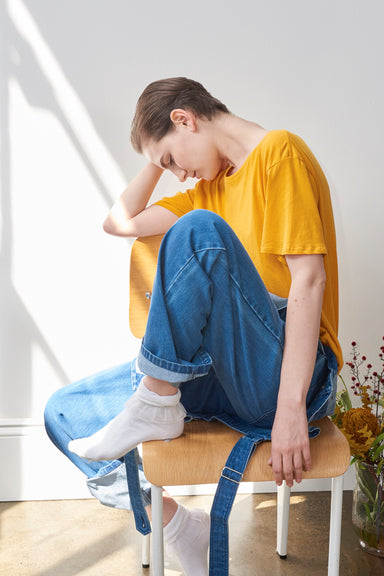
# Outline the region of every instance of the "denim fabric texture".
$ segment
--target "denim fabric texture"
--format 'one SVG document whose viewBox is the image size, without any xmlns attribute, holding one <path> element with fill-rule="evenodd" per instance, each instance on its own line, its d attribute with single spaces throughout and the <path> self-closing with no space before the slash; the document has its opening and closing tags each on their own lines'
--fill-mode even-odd
<svg viewBox="0 0 384 576">
<path fill-rule="evenodd" d="M 217 419 L 246 435 L 249 454 L 240 459 L 244 467 L 257 442 L 270 439 L 276 408 L 284 343 L 286 300 L 270 294 L 241 243 L 223 219 L 209 211 L 195 210 L 180 218 L 164 237 L 159 254 L 158 268 L 153 289 L 147 327 L 138 358 L 140 372 L 168 381 L 181 389 L 181 399 L 189 418 Z M 69 440 L 90 435 L 119 413 L 124 403 L 135 390 L 142 375 L 136 368 L 133 361 L 58 390 L 46 407 L 46 428 L 51 439 L 87 476 L 92 486 L 102 485 L 108 475 L 122 469 L 122 460 L 89 463 L 67 450 Z M 319 342 L 316 363 L 307 398 L 307 414 L 309 423 L 334 412 L 336 394 L 337 361 L 331 350 Z M 220 498 L 216 498 L 212 527 L 218 538 L 226 541 L 226 524 L 233 498 L 232 481 L 221 480 L 219 487 Z M 212 554 L 210 574 L 226 574 L 224 566 L 216 568 L 217 554 Z M 127 507 L 127 499 L 120 495 L 108 498 L 118 507 Z M 148 487 L 141 476 L 141 499 L 144 504 L 148 502 Z M 310 426 L 310 437 L 319 432 Z M 114 490 L 113 481 L 108 487 L 110 495 Z"/>
<path fill-rule="evenodd" d="M 151 525 L 145 508 L 145 504 L 141 497 L 140 482 L 138 464 L 139 466 L 139 460 L 138 449 L 136 448 L 125 454 L 124 459 L 128 486 L 128 490 L 131 502 L 132 509 L 134 514 L 136 529 L 144 535 L 151 533 Z"/>
<path fill-rule="evenodd" d="M 236 443 L 231 452 L 224 467 L 219 481 L 211 511 L 211 523 L 209 557 L 209 576 L 227 576 L 229 568 L 228 525 L 228 520 L 237 491 L 247 465 L 258 443 L 268 438 L 269 434 L 269 430 L 264 434 L 260 428 L 256 438 L 248 435 L 244 436 Z"/>
<path fill-rule="evenodd" d="M 87 484 L 91 494 L 97 498 L 105 505 L 112 507 L 124 509 L 131 509 L 131 505 L 127 487 L 126 467 L 123 458 L 111 461 L 91 462 L 79 457 L 68 449 L 69 440 L 89 436 L 104 426 L 121 411 L 125 403 L 134 392 L 143 376 L 136 371 L 136 359 L 129 362 L 101 372 L 64 387 L 55 392 L 49 400 L 45 409 L 45 428 L 51 441 L 87 476 Z M 146 480 L 143 473 L 141 461 L 138 461 L 142 500 L 144 505 L 148 505 L 150 501 L 150 485 Z"/>
<path fill-rule="evenodd" d="M 159 253 L 158 267 L 153 290 L 147 326 L 138 359 L 139 370 L 153 377 L 166 380 L 181 388 L 183 403 L 187 411 L 203 417 L 210 413 L 214 416 L 226 414 L 255 427 L 272 428 L 276 407 L 284 342 L 286 301 L 269 293 L 249 256 L 232 230 L 222 218 L 210 211 L 194 210 L 178 220 L 164 237 Z M 332 352 L 319 342 L 316 365 L 309 392 L 307 406 L 309 419 L 320 417 L 332 408 L 333 376 L 337 369 Z M 206 402 L 198 405 L 204 394 Z M 209 394 L 205 394 L 205 386 L 209 386 Z"/>
</svg>

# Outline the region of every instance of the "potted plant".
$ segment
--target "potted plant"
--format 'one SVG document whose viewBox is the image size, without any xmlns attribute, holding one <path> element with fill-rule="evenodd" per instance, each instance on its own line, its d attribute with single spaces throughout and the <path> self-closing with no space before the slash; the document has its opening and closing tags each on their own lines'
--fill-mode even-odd
<svg viewBox="0 0 384 576">
<path fill-rule="evenodd" d="M 351 361 L 345 363 L 350 372 L 350 381 L 348 385 L 340 374 L 344 389 L 337 394 L 336 408 L 333 420 L 347 438 L 351 448 L 352 461 L 355 465 L 356 477 L 356 484 L 353 497 L 352 520 L 354 529 L 358 535 L 361 546 L 370 553 L 384 557 L 384 416 L 383 412 L 384 400 L 384 346 L 380 347 L 379 356 L 380 368 L 376 371 L 364 355 L 360 354 L 357 343 L 352 341 Z"/>
</svg>

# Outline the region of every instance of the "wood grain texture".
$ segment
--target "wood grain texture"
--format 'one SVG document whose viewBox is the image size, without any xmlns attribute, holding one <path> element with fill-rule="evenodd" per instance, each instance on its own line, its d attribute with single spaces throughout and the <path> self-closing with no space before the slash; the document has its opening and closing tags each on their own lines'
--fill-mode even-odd
<svg viewBox="0 0 384 576">
<path fill-rule="evenodd" d="M 186 424 L 183 436 L 169 442 L 159 441 L 148 442 L 143 444 L 143 459 L 145 476 L 152 483 L 156 485 L 189 485 L 211 483 L 217 483 L 228 456 L 232 448 L 241 435 L 223 424 L 218 422 L 193 421 Z M 336 426 L 326 417 L 314 424 L 322 429 L 320 435 L 311 441 L 312 470 L 302 474 L 304 479 L 336 477 L 343 474 L 349 466 L 350 458 L 350 452 L 348 442 Z M 274 479 L 272 469 L 267 463 L 270 456 L 270 442 L 264 442 L 257 448 L 248 465 L 242 481 L 270 481 Z"/>
<path fill-rule="evenodd" d="M 142 338 L 144 336 L 150 304 L 150 300 L 146 294 L 152 292 L 154 279 L 157 267 L 157 261 L 159 248 L 164 235 L 156 235 L 135 240 L 131 253 L 130 280 L 129 317 L 130 328 L 133 335 L 138 338 Z"/>
</svg>

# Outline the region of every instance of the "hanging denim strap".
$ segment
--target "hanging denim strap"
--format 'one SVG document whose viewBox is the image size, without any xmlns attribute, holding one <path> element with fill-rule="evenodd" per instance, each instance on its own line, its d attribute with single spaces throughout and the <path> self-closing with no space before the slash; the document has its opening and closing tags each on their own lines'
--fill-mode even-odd
<svg viewBox="0 0 384 576">
<path fill-rule="evenodd" d="M 231 452 L 223 469 L 217 488 L 211 511 L 210 557 L 209 566 L 209 576 L 228 576 L 229 563 L 228 546 L 228 520 L 236 493 L 246 467 L 255 449 L 256 445 L 264 439 L 251 436 L 240 437 Z"/>
<path fill-rule="evenodd" d="M 141 534 L 145 535 L 151 533 L 151 526 L 141 498 L 141 492 L 139 479 L 138 462 L 138 453 L 136 448 L 127 453 L 124 457 L 124 461 L 126 470 L 128 489 L 132 508 L 135 520 L 136 528 Z"/>
</svg>

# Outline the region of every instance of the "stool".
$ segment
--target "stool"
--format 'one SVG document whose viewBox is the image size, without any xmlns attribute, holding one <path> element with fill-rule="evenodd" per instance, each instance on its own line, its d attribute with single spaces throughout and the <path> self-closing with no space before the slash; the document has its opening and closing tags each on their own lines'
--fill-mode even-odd
<svg viewBox="0 0 384 576">
<path fill-rule="evenodd" d="M 193 421 L 186 424 L 184 432 L 181 437 L 169 442 L 157 441 L 143 443 L 143 462 L 145 476 L 152 485 L 152 510 L 153 572 L 154 576 L 164 576 L 162 501 L 162 486 L 190 485 L 217 483 L 230 452 L 237 440 L 241 437 L 239 433 L 218 422 Z M 303 479 L 332 478 L 332 492 L 330 518 L 328 568 L 328 576 L 337 576 L 339 572 L 339 565 L 343 487 L 343 475 L 349 466 L 350 452 L 348 442 L 336 426 L 326 417 L 313 424 L 321 429 L 320 435 L 310 441 L 312 464 L 312 470 L 303 472 Z M 273 470 L 267 463 L 270 456 L 270 442 L 265 442 L 258 446 L 245 471 L 243 481 L 250 482 L 273 481 Z M 287 554 L 287 544 L 290 488 L 284 483 L 278 490 L 277 519 L 277 553 L 284 559 Z"/>
</svg>

